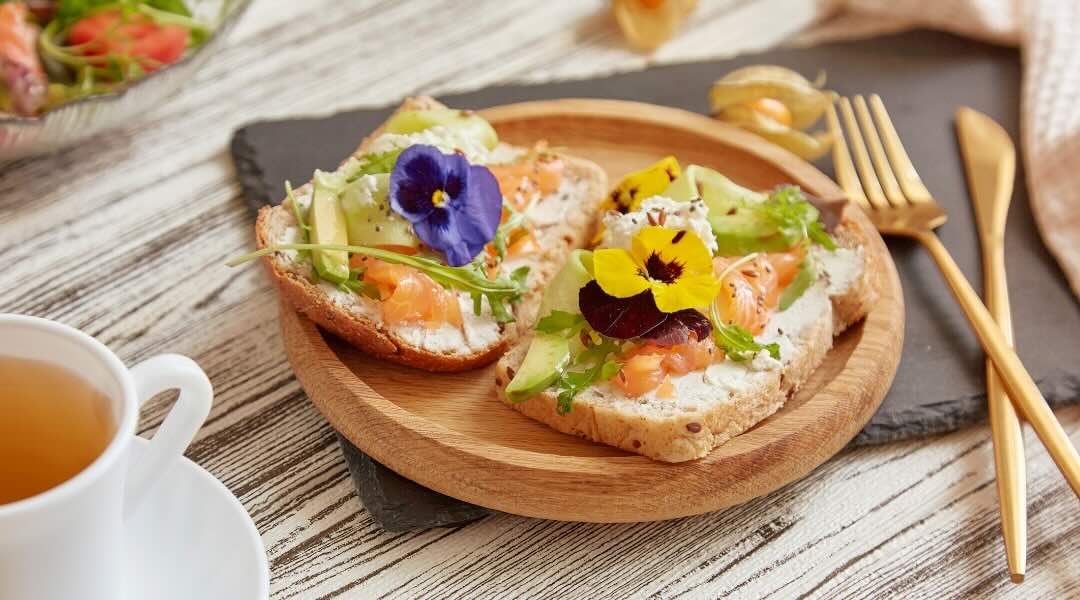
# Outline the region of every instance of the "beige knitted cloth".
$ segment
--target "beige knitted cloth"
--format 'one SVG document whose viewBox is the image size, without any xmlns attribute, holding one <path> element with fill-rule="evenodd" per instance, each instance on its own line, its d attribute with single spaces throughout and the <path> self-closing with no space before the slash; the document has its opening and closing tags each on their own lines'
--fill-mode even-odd
<svg viewBox="0 0 1080 600">
<path fill-rule="evenodd" d="M 1080 297 L 1080 0 L 838 0 L 822 6 L 822 14 L 832 15 L 802 34 L 799 41 L 806 43 L 849 37 L 859 37 L 915 26 L 928 26 L 1003 44 L 1020 45 L 1023 64 L 1021 119 L 1022 132 L 1021 149 L 1025 164 L 1032 209 L 1045 242 L 1058 261 L 1076 294 Z"/>
</svg>

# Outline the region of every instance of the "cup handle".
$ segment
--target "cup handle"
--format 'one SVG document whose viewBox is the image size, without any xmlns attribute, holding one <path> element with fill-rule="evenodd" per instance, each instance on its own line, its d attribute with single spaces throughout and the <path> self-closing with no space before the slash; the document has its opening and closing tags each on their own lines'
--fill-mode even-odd
<svg viewBox="0 0 1080 600">
<path fill-rule="evenodd" d="M 213 396 L 212 386 L 203 370 L 190 358 L 174 354 L 164 354 L 147 359 L 131 368 L 130 372 L 134 382 L 136 399 L 140 408 L 153 396 L 168 389 L 180 389 L 179 397 L 151 440 L 142 456 L 130 466 L 125 492 L 124 513 L 126 518 L 135 512 L 160 475 L 165 472 L 170 462 L 183 453 L 208 416 Z"/>
</svg>

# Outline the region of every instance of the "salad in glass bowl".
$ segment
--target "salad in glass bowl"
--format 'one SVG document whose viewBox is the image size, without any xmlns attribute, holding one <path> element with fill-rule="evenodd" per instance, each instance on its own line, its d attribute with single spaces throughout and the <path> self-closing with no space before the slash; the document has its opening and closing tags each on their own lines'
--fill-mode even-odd
<svg viewBox="0 0 1080 600">
<path fill-rule="evenodd" d="M 171 95 L 195 72 L 246 7 L 249 0 L 0 0 L 0 160 L 56 149 L 133 118 Z"/>
</svg>

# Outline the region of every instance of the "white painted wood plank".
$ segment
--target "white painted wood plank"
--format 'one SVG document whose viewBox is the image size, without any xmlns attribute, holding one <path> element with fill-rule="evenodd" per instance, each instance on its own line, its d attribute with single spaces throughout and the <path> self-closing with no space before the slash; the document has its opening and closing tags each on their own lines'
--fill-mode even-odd
<svg viewBox="0 0 1080 600">
<path fill-rule="evenodd" d="M 1075 574 L 1080 566 L 1077 502 L 1033 436 L 1028 441 L 1031 554 L 1029 581 L 1019 588 L 1008 583 L 998 528 L 990 446 L 985 426 L 939 438 L 844 452 L 807 478 L 739 508 L 663 523 L 588 526 L 499 515 L 462 528 L 391 535 L 378 529 L 356 499 L 332 431 L 306 399 L 289 371 L 277 330 L 275 296 L 257 268 L 227 270 L 222 261 L 252 245 L 251 218 L 234 180 L 226 146 L 233 129 L 251 120 L 389 103 L 408 93 L 460 91 L 501 82 L 579 77 L 726 54 L 738 43 L 769 43 L 801 25 L 803 3 L 785 1 L 705 0 L 685 34 L 650 59 L 623 48 L 602 0 L 567 2 L 426 0 L 406 2 L 257 0 L 225 50 L 176 99 L 120 131 L 54 156 L 0 165 L 0 309 L 56 318 L 96 334 L 130 363 L 164 350 L 190 354 L 208 371 L 218 391 L 214 410 L 189 453 L 239 495 L 263 535 L 272 565 L 273 598 L 386 597 L 497 598 L 752 597 L 1054 598 L 1080 595 Z M 755 39 L 731 11 L 760 21 L 781 10 L 789 20 Z M 152 431 L 168 407 L 165 397 L 149 405 L 142 429 Z M 1080 407 L 1060 413 L 1074 439 L 1080 439 Z"/>
</svg>

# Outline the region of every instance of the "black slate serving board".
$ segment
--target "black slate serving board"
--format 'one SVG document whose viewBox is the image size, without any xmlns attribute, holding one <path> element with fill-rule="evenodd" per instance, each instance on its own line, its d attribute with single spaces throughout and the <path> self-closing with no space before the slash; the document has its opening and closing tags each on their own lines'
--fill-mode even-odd
<svg viewBox="0 0 1080 600">
<path fill-rule="evenodd" d="M 729 70 L 749 64 L 768 63 L 789 66 L 811 77 L 821 68 L 828 69 L 829 87 L 843 94 L 881 93 L 918 171 L 951 218 L 938 233 L 976 289 L 981 287 L 978 241 L 953 128 L 953 113 L 960 104 L 973 107 L 997 119 L 1016 141 L 1019 137 L 1019 56 L 1017 51 L 979 43 L 938 32 L 916 31 L 870 40 L 832 44 L 808 49 L 784 49 L 734 59 L 668 66 L 593 80 L 492 88 L 441 98 L 449 106 L 475 108 L 537 99 L 588 97 L 627 99 L 707 112 L 706 93 L 711 82 Z M 887 241 L 900 273 L 907 311 L 903 357 L 894 384 L 881 407 L 853 444 L 871 444 L 953 430 L 984 417 L 983 353 L 928 255 L 911 242 L 891 239 Z M 1023 170 L 1017 176 L 1006 238 L 1008 276 L 1019 353 L 1051 404 L 1059 405 L 1080 400 L 1080 311 L 1058 268 L 1040 241 L 1028 204 Z M 331 169 L 393 110 L 388 108 L 350 111 L 327 117 L 256 123 L 236 131 L 231 147 L 239 179 L 252 209 L 282 200 L 282 181 L 306 182 L 315 168 Z M 486 511 L 427 490 L 392 473 L 341 439 L 342 447 L 364 504 L 385 528 L 395 530 L 453 524 L 482 516 Z M 827 158 L 817 165 L 831 175 L 831 165 Z"/>
</svg>

